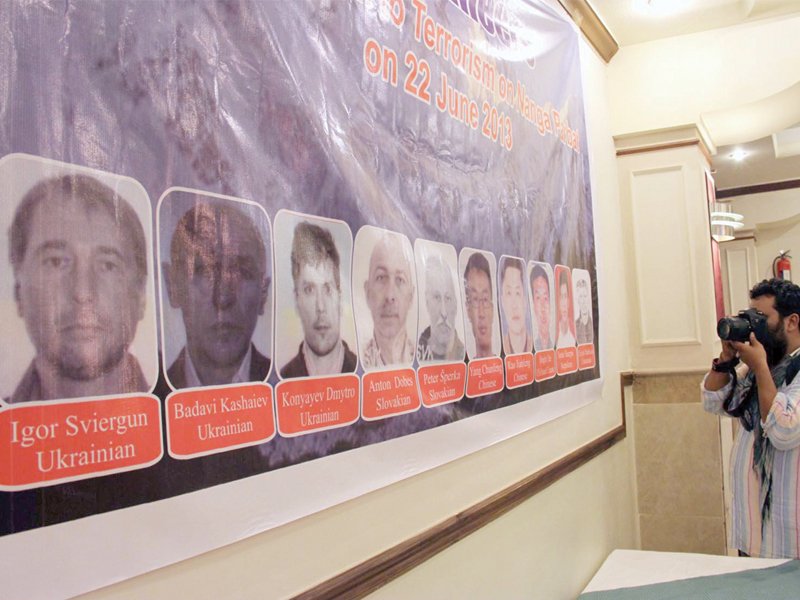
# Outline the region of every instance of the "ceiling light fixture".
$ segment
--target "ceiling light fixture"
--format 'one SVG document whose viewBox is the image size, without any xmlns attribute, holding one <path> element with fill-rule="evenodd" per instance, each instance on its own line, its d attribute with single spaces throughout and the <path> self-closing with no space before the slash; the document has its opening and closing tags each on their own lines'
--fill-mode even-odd
<svg viewBox="0 0 800 600">
<path fill-rule="evenodd" d="M 717 202 L 712 204 L 712 210 L 710 214 L 711 219 L 710 223 L 712 236 L 717 242 L 723 242 L 735 239 L 735 231 L 744 228 L 743 215 L 732 212 L 730 203 L 724 202 Z"/>
<path fill-rule="evenodd" d="M 737 162 L 740 162 L 750 154 L 746 150 L 739 148 L 735 149 L 728 157 Z"/>
</svg>

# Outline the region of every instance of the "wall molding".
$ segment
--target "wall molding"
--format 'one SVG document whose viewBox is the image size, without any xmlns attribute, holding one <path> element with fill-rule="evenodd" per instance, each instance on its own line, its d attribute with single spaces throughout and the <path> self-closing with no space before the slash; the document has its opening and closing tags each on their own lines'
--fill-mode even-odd
<svg viewBox="0 0 800 600">
<path fill-rule="evenodd" d="M 615 427 L 552 463 L 500 491 L 410 538 L 338 575 L 323 582 L 295 596 L 299 600 L 348 598 L 353 599 L 363 598 L 407 572 L 521 504 L 623 440 L 627 434 L 625 413 L 624 388 L 632 382 L 629 372 L 620 373 L 621 423 Z"/>
<path fill-rule="evenodd" d="M 754 194 L 771 192 L 791 189 L 800 188 L 800 179 L 793 179 L 784 181 L 767 183 L 726 189 L 716 191 L 716 199 L 721 199 Z"/>
<path fill-rule="evenodd" d="M 630 170 L 630 224 L 633 241 L 633 265 L 636 275 L 633 288 L 638 309 L 638 344 L 640 348 L 702 346 L 701 332 L 698 311 L 700 305 L 696 277 L 697 268 L 695 257 L 691 250 L 694 246 L 691 223 L 689 201 L 691 194 L 689 187 L 689 170 L 684 162 Z M 654 313 L 647 309 L 661 285 L 661 280 L 655 283 L 647 276 L 651 265 L 643 258 L 653 252 L 667 257 L 688 274 L 686 294 L 675 300 L 690 308 L 687 312 L 688 319 L 679 320 L 679 326 L 669 332 L 659 331 L 658 325 L 664 322 L 664 313 L 660 311 Z M 677 221 L 673 243 L 665 249 L 654 247 L 652 231 L 659 231 L 661 225 L 668 226 L 667 222 L 654 222 L 652 201 L 655 193 L 663 197 L 665 181 L 681 189 L 669 202 L 663 198 L 660 202 L 667 206 L 671 202 L 672 213 Z M 677 294 L 681 289 L 674 286 L 673 290 Z M 653 184 L 653 178 L 658 178 L 659 184 Z M 678 238 L 685 231 L 685 240 Z M 678 330 L 681 325 L 686 325 L 685 329 Z M 655 192 L 654 185 L 659 188 Z"/>
<path fill-rule="evenodd" d="M 625 379 L 627 385 L 632 385 L 636 378 L 672 376 L 693 375 L 702 375 L 708 372 L 709 366 L 686 368 L 639 369 L 623 372 L 622 375 Z"/>
<path fill-rule="evenodd" d="M 641 341 L 641 347 L 646 348 L 671 347 L 682 346 L 695 346 L 702 345 L 702 341 L 696 335 L 695 337 L 673 338 L 669 338 L 654 340 L 643 337 Z"/>
<path fill-rule="evenodd" d="M 558 0 L 561 5 L 580 29 L 590 43 L 606 63 L 610 62 L 619 49 L 619 45 L 586 0 Z"/>
<path fill-rule="evenodd" d="M 725 279 L 726 309 L 727 314 L 735 313 L 746 307 L 750 289 L 754 286 L 757 280 L 757 260 L 755 254 L 755 241 L 744 240 L 734 246 L 721 246 L 721 253 L 724 258 L 726 281 Z M 738 289 L 734 286 L 739 283 Z"/>
<path fill-rule="evenodd" d="M 632 148 L 624 148 L 616 150 L 617 157 L 643 153 L 661 151 L 692 146 L 697 146 L 702 153 L 709 165 L 712 163 L 711 156 L 705 144 L 698 140 L 686 140 L 673 142 L 656 144 Z"/>
<path fill-rule="evenodd" d="M 717 151 L 701 124 L 691 123 L 671 127 L 614 135 L 614 140 L 617 157 L 685 148 L 697 147 L 710 168 L 712 161 L 711 157 Z"/>
</svg>

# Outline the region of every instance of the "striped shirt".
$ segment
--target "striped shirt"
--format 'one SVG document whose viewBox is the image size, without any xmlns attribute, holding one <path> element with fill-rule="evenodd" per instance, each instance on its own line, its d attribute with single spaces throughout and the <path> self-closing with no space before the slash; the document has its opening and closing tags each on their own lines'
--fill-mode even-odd
<svg viewBox="0 0 800 600">
<path fill-rule="evenodd" d="M 753 467 L 753 433 L 740 426 L 732 449 L 730 478 L 732 490 L 732 512 L 731 545 L 753 557 L 778 558 L 800 558 L 800 502 L 800 374 L 788 385 L 781 385 L 769 413 L 762 423 L 763 435 L 768 437 L 775 450 L 772 474 L 772 492 L 770 514 L 762 533 L 759 499 L 759 478 Z M 705 377 L 701 386 L 704 410 L 719 415 L 728 416 L 721 407 L 732 386 L 731 380 L 722 389 L 715 391 L 705 390 Z M 736 393 L 742 393 L 740 386 Z"/>
</svg>

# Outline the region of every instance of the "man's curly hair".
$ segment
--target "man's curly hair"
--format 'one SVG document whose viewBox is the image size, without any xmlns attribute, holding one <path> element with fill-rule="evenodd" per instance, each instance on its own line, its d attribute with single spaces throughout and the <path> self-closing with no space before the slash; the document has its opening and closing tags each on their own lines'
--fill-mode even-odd
<svg viewBox="0 0 800 600">
<path fill-rule="evenodd" d="M 773 296 L 775 307 L 780 316 L 784 318 L 794 313 L 800 314 L 800 287 L 790 281 L 776 278 L 766 279 L 755 285 L 750 292 L 750 298 L 753 299 L 764 296 Z"/>
</svg>

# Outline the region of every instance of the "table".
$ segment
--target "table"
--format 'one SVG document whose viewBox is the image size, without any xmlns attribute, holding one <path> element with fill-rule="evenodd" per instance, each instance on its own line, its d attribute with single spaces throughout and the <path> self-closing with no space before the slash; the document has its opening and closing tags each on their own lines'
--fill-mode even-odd
<svg viewBox="0 0 800 600">
<path fill-rule="evenodd" d="M 614 550 L 608 557 L 586 587 L 584 593 L 595 592 L 677 581 L 699 577 L 773 567 L 789 562 L 787 559 L 770 559 L 720 556 L 701 554 L 631 550 Z"/>
</svg>

